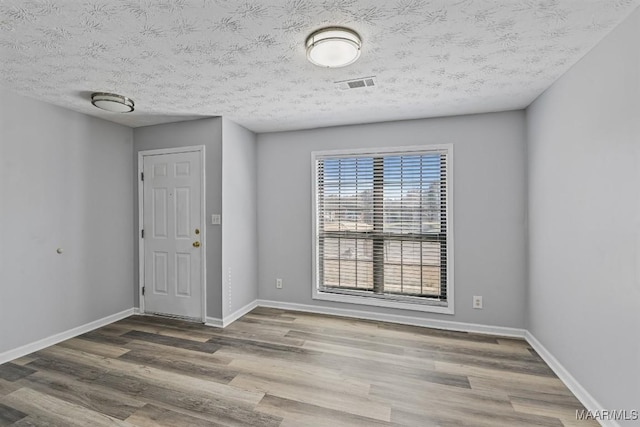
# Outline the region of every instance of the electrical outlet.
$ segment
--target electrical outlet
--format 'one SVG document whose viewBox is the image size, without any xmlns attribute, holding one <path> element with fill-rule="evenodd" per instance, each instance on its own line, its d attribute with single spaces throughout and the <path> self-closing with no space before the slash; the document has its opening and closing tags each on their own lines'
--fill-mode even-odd
<svg viewBox="0 0 640 427">
<path fill-rule="evenodd" d="M 473 296 L 473 308 L 476 309 L 482 309 L 483 307 L 483 297 L 481 296 Z"/>
<path fill-rule="evenodd" d="M 280 278 L 276 278 L 276 288 L 278 289 L 282 289 L 283 287 L 283 280 Z"/>
</svg>

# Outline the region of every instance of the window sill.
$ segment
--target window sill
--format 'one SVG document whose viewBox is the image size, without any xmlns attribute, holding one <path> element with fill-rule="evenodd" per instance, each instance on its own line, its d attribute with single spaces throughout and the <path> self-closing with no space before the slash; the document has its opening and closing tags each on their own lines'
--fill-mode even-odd
<svg viewBox="0 0 640 427">
<path fill-rule="evenodd" d="M 453 315 L 454 311 L 452 302 L 445 306 L 431 304 L 427 302 L 423 303 L 417 303 L 407 302 L 362 296 L 341 294 L 328 292 L 324 292 L 314 289 L 312 298 L 316 300 L 320 300 L 345 303 L 399 309 Z"/>
</svg>

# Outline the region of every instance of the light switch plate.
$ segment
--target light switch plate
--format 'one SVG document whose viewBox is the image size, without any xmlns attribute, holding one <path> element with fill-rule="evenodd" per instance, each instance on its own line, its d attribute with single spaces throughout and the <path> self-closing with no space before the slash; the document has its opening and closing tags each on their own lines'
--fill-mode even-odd
<svg viewBox="0 0 640 427">
<path fill-rule="evenodd" d="M 214 225 L 220 225 L 221 223 L 221 215 L 219 214 L 212 214 L 211 217 L 211 224 Z"/>
</svg>

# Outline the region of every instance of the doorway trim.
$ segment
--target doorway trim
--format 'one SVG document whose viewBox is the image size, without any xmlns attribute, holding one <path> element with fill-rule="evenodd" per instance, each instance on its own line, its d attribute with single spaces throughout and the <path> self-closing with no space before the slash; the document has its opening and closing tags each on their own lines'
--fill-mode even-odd
<svg viewBox="0 0 640 427">
<path fill-rule="evenodd" d="M 141 315 L 145 313 L 144 297 L 142 292 L 145 281 L 144 273 L 145 269 L 145 246 L 142 234 L 144 219 L 144 190 L 142 178 L 142 173 L 144 169 L 144 157 L 147 156 L 192 152 L 199 152 L 201 164 L 201 200 L 202 236 L 201 240 L 202 244 L 201 249 L 202 256 L 201 269 L 202 285 L 201 300 L 202 313 L 201 320 L 206 324 L 206 263 L 207 259 L 206 254 L 206 238 L 207 234 L 206 227 L 207 223 L 206 218 L 206 195 L 205 147 L 203 144 L 198 146 L 189 146 L 138 151 L 138 166 L 136 179 L 138 184 L 138 228 L 137 232 L 139 245 L 138 258 L 139 269 L 138 274 L 138 291 L 140 311 Z"/>
</svg>

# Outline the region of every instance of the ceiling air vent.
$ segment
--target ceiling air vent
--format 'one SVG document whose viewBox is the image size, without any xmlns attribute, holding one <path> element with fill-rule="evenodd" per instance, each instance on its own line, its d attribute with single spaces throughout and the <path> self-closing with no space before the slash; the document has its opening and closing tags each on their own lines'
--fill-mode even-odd
<svg viewBox="0 0 640 427">
<path fill-rule="evenodd" d="M 368 77 L 364 77 L 356 79 L 340 81 L 334 82 L 340 89 L 345 90 L 376 86 L 375 80 L 375 76 L 370 76 Z"/>
</svg>

